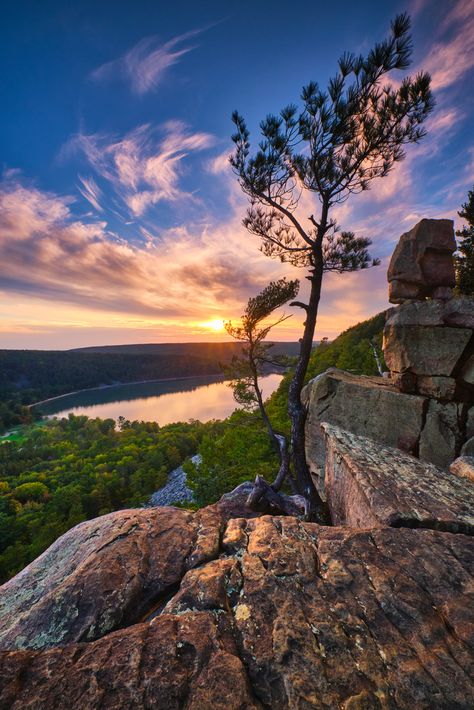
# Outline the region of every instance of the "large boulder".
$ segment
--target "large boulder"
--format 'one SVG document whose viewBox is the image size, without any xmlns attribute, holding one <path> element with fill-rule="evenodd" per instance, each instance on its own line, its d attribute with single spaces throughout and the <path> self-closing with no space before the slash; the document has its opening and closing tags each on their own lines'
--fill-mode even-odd
<svg viewBox="0 0 474 710">
<path fill-rule="evenodd" d="M 157 607 L 174 591 L 185 571 L 214 558 L 219 551 L 219 539 L 227 519 L 233 515 L 257 515 L 243 505 L 249 490 L 243 485 L 241 494 L 227 495 L 218 503 L 195 513 L 175 508 L 157 508 L 124 510 L 81 523 L 61 537 L 39 557 L 0 589 L 0 647 L 38 649 L 72 642 L 95 640 L 116 629 L 136 623 L 152 608 Z"/>
<path fill-rule="evenodd" d="M 126 510 L 95 522 L 94 534 L 89 536 L 88 555 L 98 554 L 101 565 L 84 567 L 82 577 L 74 572 L 79 560 L 74 551 L 83 544 L 84 527 L 73 529 L 50 571 L 48 554 L 22 574 L 22 586 L 32 591 L 36 582 L 53 572 L 58 600 L 66 589 L 73 599 L 84 594 L 90 603 L 88 628 L 98 629 L 99 638 L 77 641 L 77 619 L 58 601 L 57 618 L 61 617 L 62 637 L 39 651 L 36 637 L 27 638 L 19 651 L 12 637 L 4 635 L 0 653 L 0 708 L 11 710 L 62 710 L 143 708 L 203 710 L 209 708 L 232 710 L 300 708 L 342 708 L 349 710 L 376 708 L 467 710 L 474 706 L 474 605 L 472 601 L 473 537 L 429 530 L 326 528 L 285 517 L 238 518 L 224 523 L 216 546 L 213 538 L 203 559 L 199 543 L 201 524 L 197 515 L 161 509 L 143 512 L 149 519 L 150 546 L 158 549 L 145 555 L 147 562 L 161 559 L 159 576 L 143 563 L 143 519 Z M 174 579 L 178 559 L 184 563 L 175 584 L 140 606 L 140 615 L 132 617 L 128 597 L 117 593 L 114 604 L 122 625 L 113 632 L 102 624 L 104 605 L 87 591 L 91 585 L 99 591 L 129 584 L 126 576 L 109 578 L 119 561 L 131 576 L 140 568 L 133 585 L 146 594 L 151 583 L 163 588 L 158 578 Z M 24 628 L 39 628 L 46 618 L 37 598 L 23 613 Z M 175 523 L 187 539 L 168 538 Z M 111 536 L 114 518 L 124 535 Z M 201 513 L 211 521 L 215 511 Z M 12 623 L 3 615 L 0 626 Z M 186 545 L 190 556 L 181 557 Z"/>
<path fill-rule="evenodd" d="M 325 441 L 321 431 L 321 422 L 328 422 L 359 435 L 364 435 L 383 443 L 412 453 L 418 450 L 419 442 L 425 419 L 426 398 L 400 393 L 393 383 L 381 377 L 370 377 L 354 375 L 337 369 L 331 368 L 308 383 L 302 394 L 302 399 L 307 408 L 306 433 L 306 458 L 320 493 L 324 496 Z"/>
<path fill-rule="evenodd" d="M 463 424 L 465 405 L 456 402 L 441 403 L 431 399 L 428 406 L 425 423 L 420 437 L 419 448 L 419 457 L 443 468 L 448 468 L 451 463 L 458 455 L 464 442 L 465 434 Z"/>
<path fill-rule="evenodd" d="M 456 249 L 456 243 L 454 234 L 453 221 L 445 219 L 423 219 L 408 232 L 402 235 L 392 256 L 387 274 L 389 283 L 389 298 L 392 303 L 402 303 L 408 300 L 430 297 L 447 299 L 451 297 L 453 288 L 455 284 L 455 273 L 452 255 Z"/>
<path fill-rule="evenodd" d="M 396 449 L 384 446 L 364 436 L 358 436 L 326 423 L 321 425 L 326 439 L 326 450 L 325 485 L 331 517 L 334 524 L 363 528 L 377 526 L 429 528 L 474 535 L 474 484 Z"/>
<path fill-rule="evenodd" d="M 419 375 L 450 377 L 453 373 L 471 339 L 472 333 L 471 329 L 448 327 L 430 327 L 414 325 L 409 326 L 401 325 L 389 321 L 385 326 L 383 347 L 385 360 L 390 371 L 400 373 L 406 371 Z"/>
</svg>

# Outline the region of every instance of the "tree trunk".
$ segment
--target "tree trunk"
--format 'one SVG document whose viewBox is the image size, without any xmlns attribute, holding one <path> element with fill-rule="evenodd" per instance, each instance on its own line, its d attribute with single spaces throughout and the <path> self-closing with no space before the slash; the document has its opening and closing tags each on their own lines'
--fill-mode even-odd
<svg viewBox="0 0 474 710">
<path fill-rule="evenodd" d="M 323 216 L 318 231 L 318 242 L 314 253 L 315 259 L 315 265 L 309 278 L 311 285 L 310 297 L 307 309 L 303 336 L 300 340 L 300 352 L 297 365 L 289 388 L 288 405 L 288 411 L 291 422 L 291 453 L 294 466 L 299 493 L 309 500 L 309 518 L 318 522 L 325 523 L 329 522 L 326 507 L 315 487 L 306 462 L 305 445 L 305 430 L 306 412 L 301 402 L 301 394 L 311 354 L 321 292 L 323 274 L 322 241 L 326 229 L 327 209 L 323 204 Z"/>
<path fill-rule="evenodd" d="M 286 437 L 281 434 L 277 434 L 274 430 L 266 411 L 258 381 L 258 375 L 254 362 L 251 363 L 254 381 L 254 387 L 256 394 L 257 400 L 261 415 L 268 432 L 269 437 L 274 447 L 278 453 L 280 463 L 279 470 L 275 479 L 271 486 L 274 491 L 279 491 L 289 472 L 290 465 L 289 454 Z"/>
<path fill-rule="evenodd" d="M 289 496 L 278 493 L 262 477 L 258 475 L 255 480 L 252 490 L 247 500 L 247 505 L 253 509 L 258 509 L 264 507 L 268 508 L 270 512 L 277 515 L 302 516 L 307 517 L 308 512 L 307 507 L 308 501 L 305 497 L 298 495 Z"/>
</svg>

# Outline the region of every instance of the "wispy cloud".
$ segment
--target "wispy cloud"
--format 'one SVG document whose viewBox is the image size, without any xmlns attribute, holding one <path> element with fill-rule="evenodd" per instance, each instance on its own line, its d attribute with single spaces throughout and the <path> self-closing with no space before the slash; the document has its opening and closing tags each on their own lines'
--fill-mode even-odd
<svg viewBox="0 0 474 710">
<path fill-rule="evenodd" d="M 230 146 L 229 149 L 221 153 L 215 157 L 208 161 L 206 168 L 209 173 L 213 175 L 217 175 L 230 174 L 232 169 L 230 165 L 229 158 L 233 150 Z"/>
<path fill-rule="evenodd" d="M 461 80 L 467 72 L 474 67 L 474 5 L 472 0 L 459 0 L 453 3 L 445 3 L 450 6 L 438 31 L 439 38 L 432 46 L 426 57 L 422 60 L 422 67 L 432 75 L 432 85 L 435 90 L 444 90 Z"/>
<path fill-rule="evenodd" d="M 157 139 L 157 129 L 148 124 L 139 127 L 117 140 L 110 136 L 98 134 L 89 135 L 79 134 L 73 137 L 62 151 L 63 156 L 73 152 L 81 152 L 98 175 L 110 182 L 118 196 L 122 199 L 134 217 L 142 216 L 148 208 L 162 201 L 174 202 L 180 199 L 194 199 L 193 195 L 181 188 L 180 181 L 183 160 L 191 153 L 202 151 L 212 146 L 216 140 L 210 134 L 202 132 L 190 132 L 184 123 L 177 121 L 170 121 L 161 127 L 161 137 Z M 98 203 L 98 197 L 94 186 L 89 182 L 82 193 L 92 204 L 91 197 Z"/>
<path fill-rule="evenodd" d="M 148 242 L 143 247 L 130 245 L 108 231 L 105 222 L 77 220 L 71 212 L 71 198 L 51 194 L 23 185 L 17 177 L 0 184 L 0 263 L 9 265 L 0 274 L 0 290 L 8 293 L 78 305 L 88 310 L 127 314 L 150 319 L 177 319 L 186 322 L 239 313 L 243 303 L 269 280 L 282 274 L 282 266 L 261 256 L 250 238 L 244 238 L 236 215 L 227 223 L 201 229 L 180 227 L 160 233 L 159 240 L 147 232 Z"/>
<path fill-rule="evenodd" d="M 78 177 L 79 183 L 77 187 L 82 196 L 99 212 L 103 212 L 103 208 L 99 201 L 102 195 L 102 192 L 93 177 L 83 177 L 79 175 Z"/>
<path fill-rule="evenodd" d="M 183 56 L 195 49 L 197 45 L 191 45 L 187 43 L 207 28 L 201 28 L 176 36 L 164 44 L 159 45 L 157 36 L 145 38 L 138 42 L 134 47 L 121 57 L 104 64 L 92 72 L 91 78 L 97 81 L 103 81 L 118 78 L 124 79 L 129 82 L 133 92 L 140 95 L 155 90 L 162 81 L 170 67 L 178 63 Z"/>
</svg>

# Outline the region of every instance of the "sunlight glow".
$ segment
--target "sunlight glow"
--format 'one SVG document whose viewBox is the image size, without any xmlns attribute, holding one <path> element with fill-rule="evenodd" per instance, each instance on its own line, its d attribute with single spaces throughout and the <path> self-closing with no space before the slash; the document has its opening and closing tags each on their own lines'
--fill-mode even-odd
<svg viewBox="0 0 474 710">
<path fill-rule="evenodd" d="M 215 319 L 210 321 L 204 322 L 201 325 L 206 328 L 210 330 L 212 330 L 216 332 L 220 332 L 224 331 L 224 320 Z"/>
</svg>

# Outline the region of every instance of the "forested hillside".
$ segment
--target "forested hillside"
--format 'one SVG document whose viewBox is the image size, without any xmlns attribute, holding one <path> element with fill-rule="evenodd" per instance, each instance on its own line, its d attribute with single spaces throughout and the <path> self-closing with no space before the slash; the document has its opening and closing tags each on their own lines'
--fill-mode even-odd
<svg viewBox="0 0 474 710">
<path fill-rule="evenodd" d="M 211 431 L 213 424 L 203 425 L 198 422 L 172 424 L 161 428 L 154 422 L 123 422 L 120 431 L 115 430 L 115 421 L 70 416 L 69 419 L 56 420 L 32 430 L 25 439 L 17 442 L 7 442 L 0 445 L 0 584 L 35 558 L 58 537 L 79 522 L 123 508 L 139 506 L 146 502 L 152 492 L 164 485 L 169 472 L 197 450 L 204 431 Z"/>
</svg>

